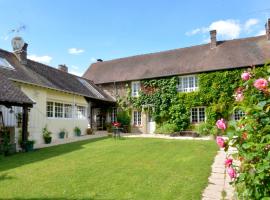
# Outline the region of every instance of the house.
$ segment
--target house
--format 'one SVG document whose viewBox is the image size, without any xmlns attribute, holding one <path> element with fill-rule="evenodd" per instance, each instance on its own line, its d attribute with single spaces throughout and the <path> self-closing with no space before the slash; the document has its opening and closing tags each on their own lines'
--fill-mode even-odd
<svg viewBox="0 0 270 200">
<path fill-rule="evenodd" d="M 83 77 L 92 81 L 103 89 L 107 93 L 111 95 L 115 98 L 124 96 L 127 92 L 126 84 L 131 90 L 131 96 L 135 97 L 139 95 L 141 80 L 154 79 L 164 77 L 178 76 L 178 92 L 189 92 L 198 90 L 198 81 L 197 74 L 204 72 L 210 72 L 222 70 L 228 70 L 240 68 L 246 68 L 252 65 L 257 66 L 262 66 L 268 60 L 270 60 L 270 18 L 266 25 L 266 35 L 247 38 L 222 41 L 217 41 L 217 32 L 214 30 L 210 31 L 210 35 L 211 39 L 210 43 L 184 48 L 177 49 L 161 52 L 135 56 L 107 61 L 101 61 L 92 64 L 84 74 Z M 155 129 L 155 123 L 149 113 L 132 109 L 132 128 L 133 132 L 145 132 L 152 133 Z M 190 111 L 190 117 L 192 122 L 197 122 L 204 121 L 206 117 L 205 107 L 193 108 Z"/>
<path fill-rule="evenodd" d="M 57 141 L 59 132 L 64 128 L 68 134 L 66 137 L 74 137 L 74 128 L 78 126 L 83 134 L 86 134 L 86 129 L 89 128 L 98 129 L 96 128 L 104 129 L 104 122 L 98 122 L 99 113 L 93 113 L 93 109 L 99 109 L 113 107 L 115 100 L 105 93 L 90 80 L 80 77 L 68 73 L 68 67 L 60 64 L 58 69 L 34 61 L 27 58 L 27 48 L 28 44 L 23 41 L 21 37 L 15 37 L 12 42 L 14 52 L 10 52 L 0 49 L 0 110 L 3 116 L 4 125 L 8 127 L 15 134 L 14 140 L 18 140 L 18 134 L 22 122 L 22 136 L 24 141 L 28 139 L 35 140 L 36 144 L 44 143 L 42 135 L 42 130 L 46 125 L 48 130 L 52 132 L 52 139 Z"/>
</svg>

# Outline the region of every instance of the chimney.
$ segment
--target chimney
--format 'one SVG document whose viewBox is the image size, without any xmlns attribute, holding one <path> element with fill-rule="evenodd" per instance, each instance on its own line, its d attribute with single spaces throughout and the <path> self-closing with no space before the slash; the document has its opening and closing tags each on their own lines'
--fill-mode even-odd
<svg viewBox="0 0 270 200">
<path fill-rule="evenodd" d="M 267 40 L 270 40 L 270 17 L 267 21 L 266 25 L 265 23 L 266 34 Z"/>
<path fill-rule="evenodd" d="M 216 47 L 217 45 L 217 41 L 216 37 L 217 31 L 215 30 L 211 30 L 210 32 L 210 36 L 211 40 L 210 45 L 211 49 Z"/>
<path fill-rule="evenodd" d="M 65 64 L 61 64 L 58 66 L 58 70 L 68 73 L 68 68 Z"/>
<path fill-rule="evenodd" d="M 26 65 L 27 63 L 27 50 L 28 44 L 24 42 L 24 40 L 20 37 L 14 37 L 11 42 L 13 49 L 14 53 L 20 62 L 21 64 Z"/>
</svg>

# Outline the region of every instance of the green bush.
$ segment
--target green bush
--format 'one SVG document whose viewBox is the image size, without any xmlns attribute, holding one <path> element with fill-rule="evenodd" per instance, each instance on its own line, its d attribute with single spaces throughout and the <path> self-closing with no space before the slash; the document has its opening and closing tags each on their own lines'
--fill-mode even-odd
<svg viewBox="0 0 270 200">
<path fill-rule="evenodd" d="M 195 130 L 200 136 L 204 136 L 209 135 L 213 132 L 212 131 L 213 126 L 207 123 L 202 123 L 195 125 Z"/>
<path fill-rule="evenodd" d="M 170 134 L 176 132 L 178 129 L 177 125 L 169 123 L 165 123 L 163 124 L 156 129 L 155 133 L 160 134 Z"/>
<path fill-rule="evenodd" d="M 117 120 L 120 124 L 121 122 L 121 126 L 128 125 L 130 125 L 131 119 L 129 113 L 126 111 L 122 111 L 118 113 L 117 116 Z"/>
</svg>

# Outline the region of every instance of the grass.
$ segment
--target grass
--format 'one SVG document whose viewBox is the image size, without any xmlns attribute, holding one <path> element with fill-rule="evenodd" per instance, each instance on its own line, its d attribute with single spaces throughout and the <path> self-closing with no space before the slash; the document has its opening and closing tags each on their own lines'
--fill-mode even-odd
<svg viewBox="0 0 270 200">
<path fill-rule="evenodd" d="M 207 184 L 207 179 L 210 173 L 210 168 L 217 150 L 217 148 L 213 141 L 193 141 L 150 139 L 118 139 L 107 138 L 84 141 L 48 148 L 29 153 L 18 154 L 8 157 L 0 157 L 0 199 L 5 199 L 32 200 L 37 199 L 58 200 L 62 199 L 95 200 L 118 200 L 125 199 L 149 200 L 200 199 L 203 190 Z"/>
</svg>

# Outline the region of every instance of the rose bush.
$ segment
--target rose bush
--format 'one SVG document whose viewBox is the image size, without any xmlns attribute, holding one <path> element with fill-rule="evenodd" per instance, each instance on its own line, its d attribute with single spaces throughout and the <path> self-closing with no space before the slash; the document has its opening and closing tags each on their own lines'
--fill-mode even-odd
<svg viewBox="0 0 270 200">
<path fill-rule="evenodd" d="M 253 69 L 247 72 L 244 72 L 241 76 L 242 79 L 241 92 L 237 91 L 235 95 L 236 105 L 234 109 L 240 109 L 246 114 L 238 121 L 229 121 L 226 125 L 223 119 L 217 121 L 216 125 L 221 131 L 223 133 L 227 135 L 228 139 L 227 141 L 220 137 L 217 137 L 217 144 L 226 150 L 230 147 L 237 149 L 236 153 L 230 154 L 225 162 L 228 175 L 232 178 L 232 183 L 235 187 L 237 195 L 239 199 L 270 199 L 270 97 L 269 81 L 270 68 L 266 66 L 262 69 L 268 69 L 263 71 Z M 242 96 L 236 96 L 240 94 Z"/>
</svg>

